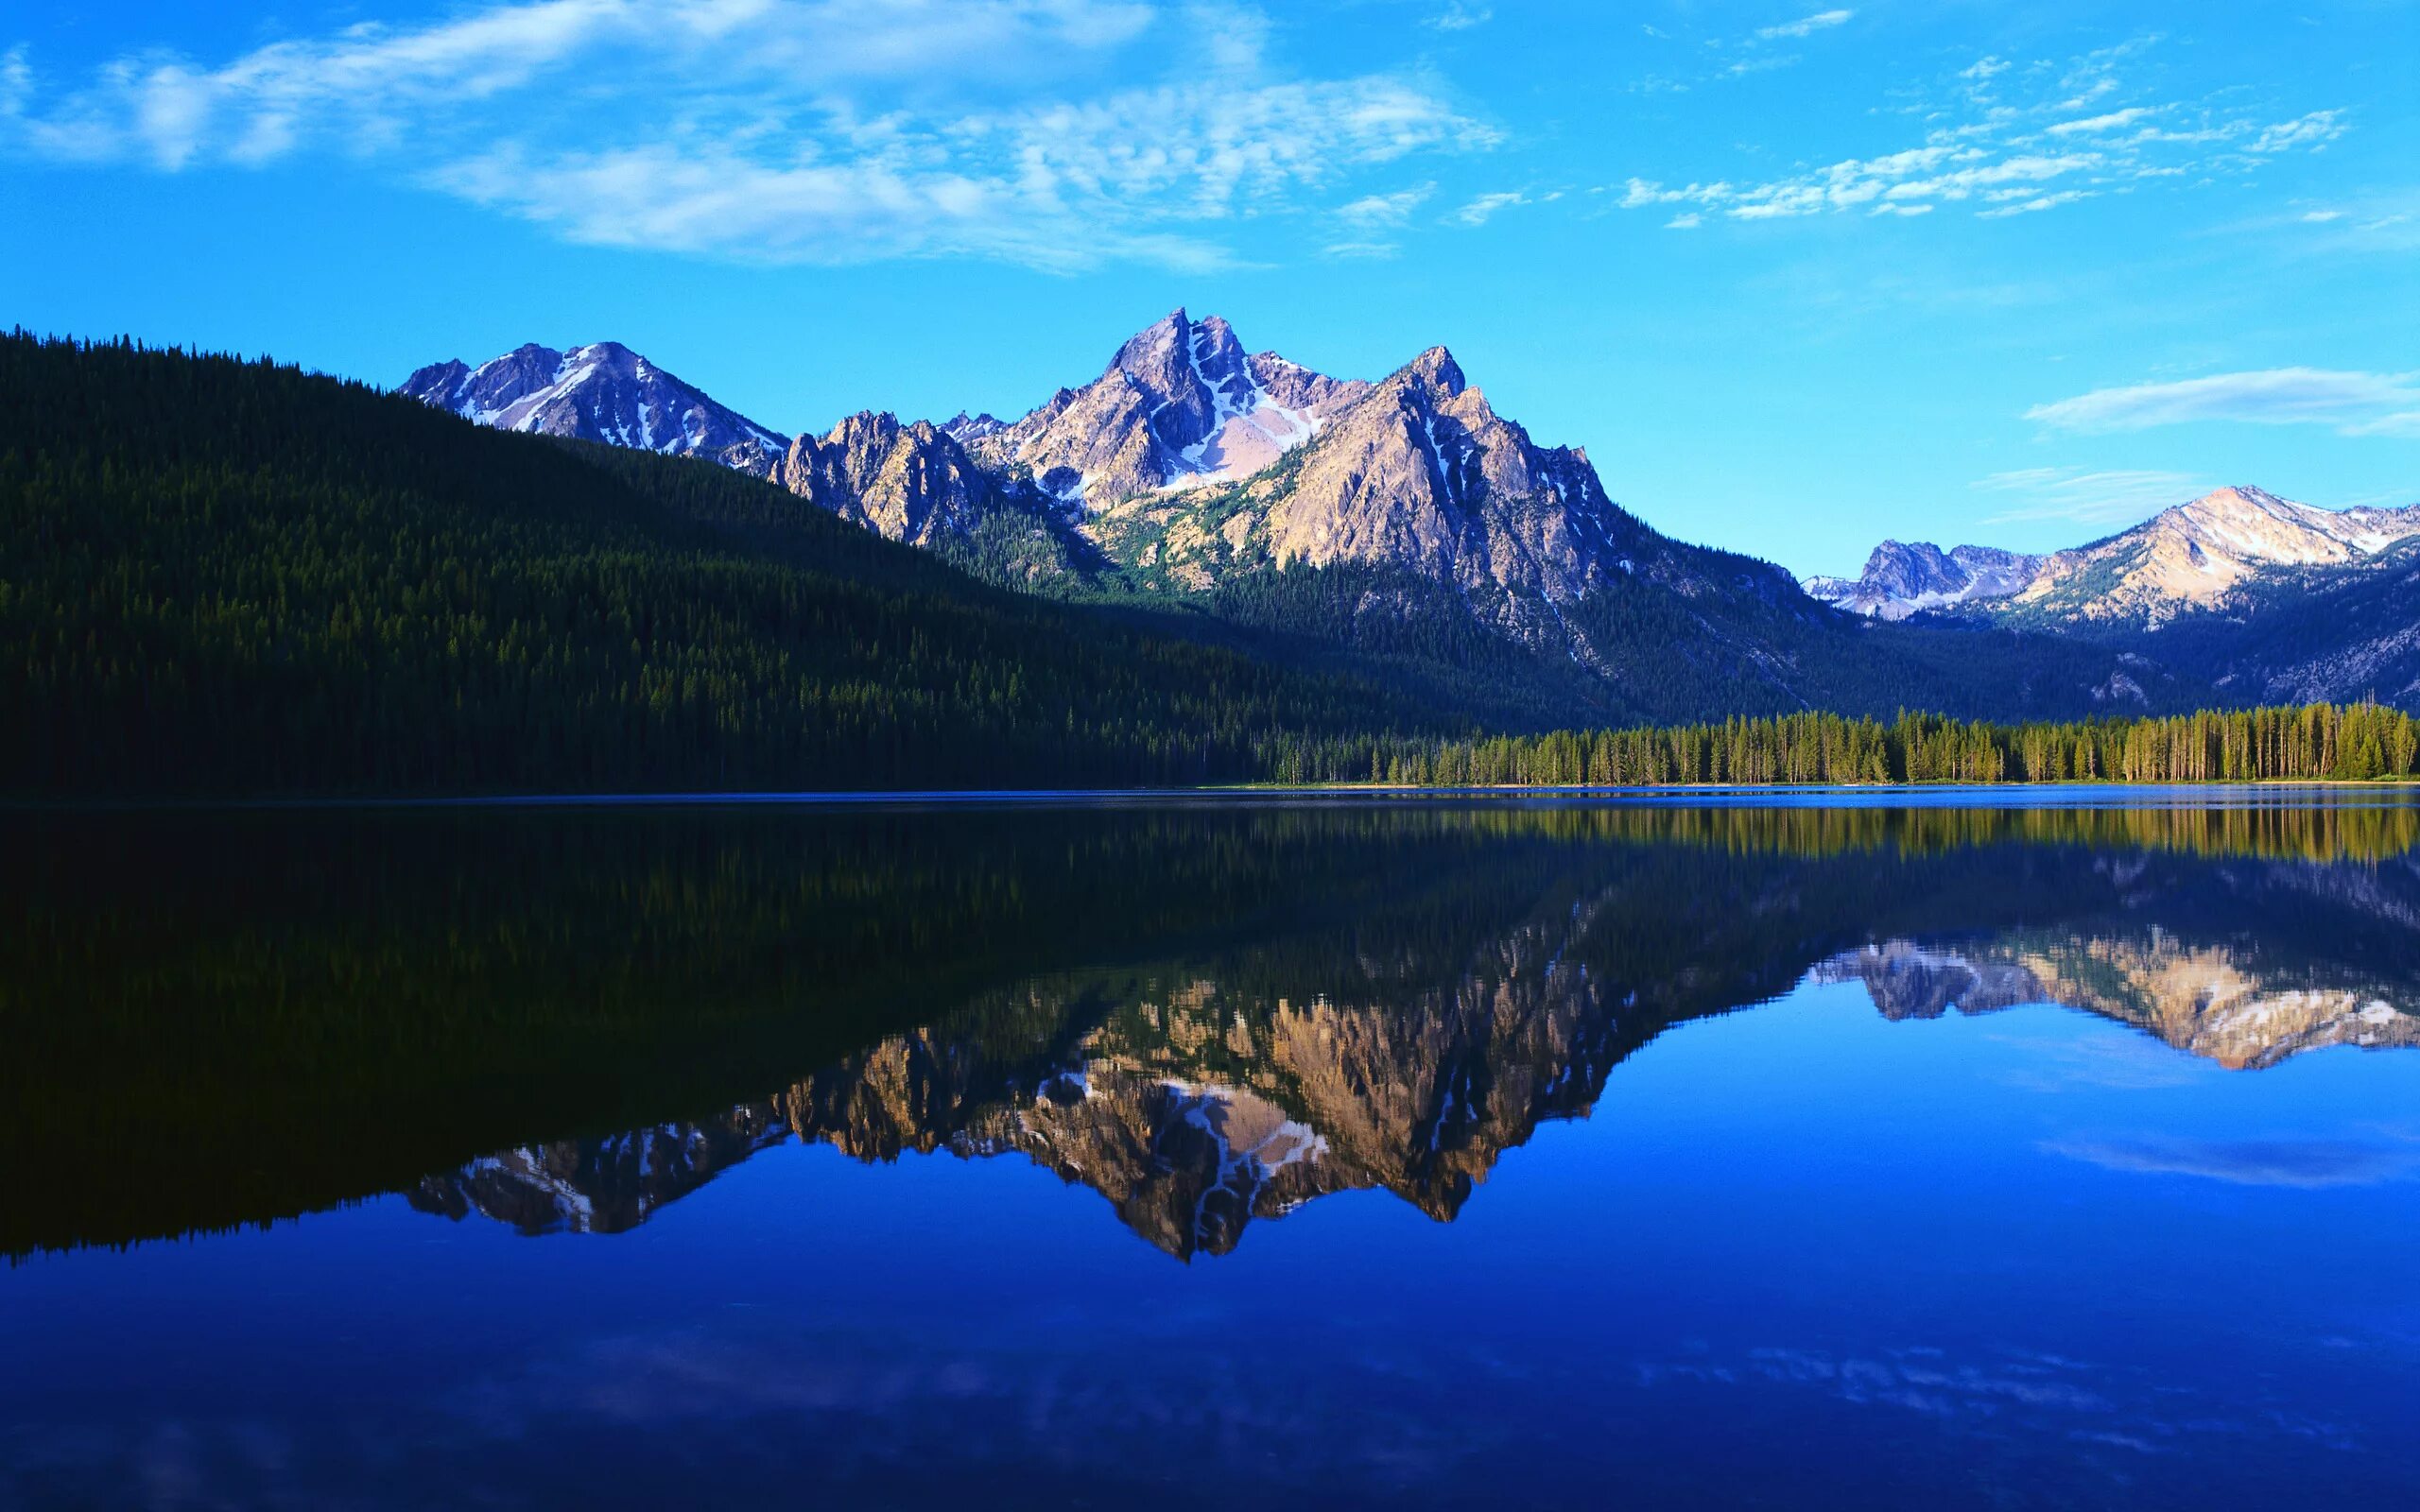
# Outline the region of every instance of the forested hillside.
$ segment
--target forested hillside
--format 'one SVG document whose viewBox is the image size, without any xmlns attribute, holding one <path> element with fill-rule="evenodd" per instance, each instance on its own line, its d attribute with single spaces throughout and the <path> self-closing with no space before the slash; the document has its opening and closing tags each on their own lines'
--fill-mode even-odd
<svg viewBox="0 0 2420 1512">
<path fill-rule="evenodd" d="M 0 337 L 0 788 L 19 793 L 299 793 L 1132 783 L 1253 776 L 1253 739 L 1271 731 L 1447 729 L 1412 702 L 1360 680 L 1305 674 L 1111 616 L 993 590 L 763 483 L 708 465 L 488 431 L 372 389 L 264 363 L 37 339 Z"/>
<path fill-rule="evenodd" d="M 1730 587 L 1620 580 L 1561 610 L 1604 652 L 1598 664 L 1480 629 L 1463 590 L 1370 566 L 1295 567 L 1247 577 L 1211 594 L 1047 600 L 989 585 L 769 483 L 702 462 L 485 429 L 406 400 L 268 363 L 16 335 L 0 338 L 0 790 L 17 794 L 140 796 L 1135 785 L 1383 773 L 1412 752 L 1480 747 L 1489 736 L 1824 709 L 1873 719 L 1915 707 L 1963 716 L 2075 715 L 2109 696 L 2178 707 L 2195 693 L 2135 663 L 2150 690 L 2093 691 L 2106 651 L 1996 632 L 1872 626 L 1813 609 L 1770 568 L 1705 551 L 1691 558 Z"/>
</svg>

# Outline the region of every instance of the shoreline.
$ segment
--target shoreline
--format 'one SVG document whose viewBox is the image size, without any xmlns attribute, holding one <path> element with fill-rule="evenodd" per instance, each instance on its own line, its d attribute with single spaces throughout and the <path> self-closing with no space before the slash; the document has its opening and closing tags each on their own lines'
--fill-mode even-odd
<svg viewBox="0 0 2420 1512">
<path fill-rule="evenodd" d="M 2112 806 L 2120 799 L 2172 805 L 2181 799 L 2243 798 L 2301 792 L 2403 794 L 2420 790 L 2420 778 L 2313 779 L 2214 782 L 2138 782 L 1673 783 L 1630 786 L 1468 784 L 1446 786 L 1379 783 L 1243 783 L 1176 787 L 1030 789 L 762 790 L 673 792 L 408 795 L 0 799 L 0 812 L 19 814 L 260 812 L 395 810 L 779 807 L 806 808 L 1106 806 L 1288 800 L 1536 799 L 1605 801 L 1650 806 L 1660 800 L 1700 803 L 1720 798 L 1743 806 L 1773 806 L 1772 799 L 1816 808 L 1824 798 L 1865 808 L 1897 799 L 1915 806 Z"/>
</svg>

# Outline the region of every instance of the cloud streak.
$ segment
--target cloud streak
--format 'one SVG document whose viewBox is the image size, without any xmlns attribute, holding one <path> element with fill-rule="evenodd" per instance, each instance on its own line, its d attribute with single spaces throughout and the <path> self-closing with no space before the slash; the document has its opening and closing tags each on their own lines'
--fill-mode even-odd
<svg viewBox="0 0 2420 1512">
<path fill-rule="evenodd" d="M 968 255 L 1063 271 L 1130 258 L 1189 270 L 1233 264 L 1220 226 L 1346 182 L 1372 164 L 1495 146 L 1494 131 L 1456 112 L 1420 78 L 1380 74 L 1337 78 L 1292 77 L 1263 60 L 1269 23 L 1248 8 L 1167 14 L 1124 0 L 529 0 L 413 29 L 370 25 L 268 45 L 215 67 L 152 52 L 121 58 L 78 87 L 45 94 L 22 50 L 0 59 L 0 146 L 50 161 L 141 164 L 170 173 L 215 163 L 258 164 L 319 149 L 403 165 L 416 182 L 547 227 L 573 242 L 700 253 L 745 262 L 840 263 L 906 256 Z M 1113 64 L 1138 56 L 1174 59 L 1159 82 Z M 1115 88 L 1070 93 L 1068 77 L 1089 72 L 1122 80 Z"/>
<path fill-rule="evenodd" d="M 2122 65 L 2150 43 L 2146 41 L 2087 54 L 2056 70 L 2015 71 L 2005 60 L 1985 57 L 1938 82 L 1920 111 L 1932 124 L 1918 142 L 1892 152 L 1840 160 L 1773 179 L 1695 180 L 1681 186 L 1636 175 L 1616 188 L 1621 209 L 1668 207 L 1748 223 L 1846 213 L 1902 217 L 1927 208 L 1962 206 L 1979 218 L 2001 219 L 2041 213 L 2104 196 L 2132 193 L 2161 180 L 2247 174 L 2287 154 L 2322 150 L 2348 129 L 2341 112 L 2322 109 L 2282 121 L 2264 119 L 2242 109 L 2152 101 L 2123 103 Z M 1844 23 L 1850 12 L 1825 11 L 1797 24 L 1765 28 L 1758 39 L 1805 35 L 1794 28 Z M 2031 94 L 2013 98 L 2006 91 L 2021 77 Z M 1763 59 L 1731 70 L 1762 66 Z"/>
<path fill-rule="evenodd" d="M 2006 497 L 2010 507 L 1985 519 L 1986 525 L 2060 520 L 2089 526 L 2130 525 L 2172 506 L 2183 504 L 2210 491 L 2214 485 L 2197 474 L 2155 470 L 2092 470 L 2071 467 L 2042 467 L 1999 472 L 1973 483 L 1973 490 Z"/>
<path fill-rule="evenodd" d="M 1840 26 L 1853 19 L 1854 11 L 1844 9 L 1834 9 L 1811 14 L 1797 21 L 1758 28 L 1753 35 L 1759 41 L 1791 40 L 1804 39 L 1818 31 Z"/>
<path fill-rule="evenodd" d="M 2345 435 L 2420 436 L 2420 373 L 2391 374 L 2295 367 L 2216 374 L 2196 379 L 2104 388 L 2028 409 L 2025 418 L 2057 429 L 2088 434 L 2135 431 L 2175 424 L 2212 422 L 2274 425 L 2323 423 Z"/>
</svg>

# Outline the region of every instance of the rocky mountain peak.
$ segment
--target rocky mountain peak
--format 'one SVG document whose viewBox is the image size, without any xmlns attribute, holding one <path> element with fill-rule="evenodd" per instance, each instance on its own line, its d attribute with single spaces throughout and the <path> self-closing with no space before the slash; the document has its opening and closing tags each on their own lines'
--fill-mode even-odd
<svg viewBox="0 0 2420 1512">
<path fill-rule="evenodd" d="M 703 456 L 762 474 L 789 440 L 709 398 L 619 342 L 603 341 L 561 351 L 527 342 L 472 369 L 458 360 L 424 367 L 405 381 L 400 393 L 493 428 L 572 438 L 674 455 Z"/>
<path fill-rule="evenodd" d="M 790 444 L 772 479 L 795 494 L 893 540 L 928 545 L 968 534 L 984 510 L 1001 501 L 999 487 L 945 430 L 925 420 L 907 424 L 889 412 L 862 410 L 841 419 L 822 438 L 803 435 Z"/>
<path fill-rule="evenodd" d="M 1403 376 L 1418 380 L 1440 390 L 1447 398 L 1458 396 L 1468 387 L 1463 371 L 1447 348 L 1441 345 L 1429 348 L 1400 370 Z"/>
<path fill-rule="evenodd" d="M 948 421 L 942 422 L 940 428 L 962 445 L 970 445 L 1003 429 L 1005 423 L 987 412 L 971 416 L 963 409 Z"/>
<path fill-rule="evenodd" d="M 1046 491 L 1094 511 L 1154 492 L 1236 479 L 1256 472 L 1314 435 L 1326 419 L 1362 397 L 1369 386 L 1340 383 L 1268 353 L 1249 355 L 1229 322 L 1215 315 L 1197 320 L 1181 307 L 1122 342 L 1099 378 L 1079 389 L 1061 389 L 1048 402 L 1013 424 L 972 438 L 980 458 L 997 470 L 1026 469 Z"/>
<path fill-rule="evenodd" d="M 1802 585 L 1811 596 L 1857 613 L 1894 621 L 1922 610 L 2008 597 L 2023 591 L 2040 570 L 2043 558 L 2000 549 L 1962 544 L 1945 552 L 1932 542 L 1886 540 L 1874 548 L 1858 578 L 1812 576 Z"/>
</svg>

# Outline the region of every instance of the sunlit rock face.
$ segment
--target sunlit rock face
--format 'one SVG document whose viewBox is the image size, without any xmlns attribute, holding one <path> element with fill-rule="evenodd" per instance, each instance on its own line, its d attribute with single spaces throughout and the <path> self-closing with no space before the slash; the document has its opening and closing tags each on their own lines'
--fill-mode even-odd
<svg viewBox="0 0 2420 1512">
<path fill-rule="evenodd" d="M 2235 485 L 2165 510 L 2142 524 L 2098 541 L 2039 557 L 1963 544 L 1945 553 L 1929 543 L 1881 542 L 1858 578 L 1811 577 L 1804 584 L 1810 595 L 1860 614 L 1897 620 L 1920 611 L 1969 606 L 2064 625 L 2132 624 L 2155 628 L 2185 610 L 2220 606 L 2250 577 L 2274 569 L 2361 565 L 2420 532 L 2420 506 L 2332 510 L 2287 500 L 2255 487 Z"/>
<path fill-rule="evenodd" d="M 1138 496 L 1237 479 L 1260 471 L 1317 435 L 1325 423 L 1369 392 L 1368 383 L 1332 379 L 1270 352 L 1248 354 L 1227 322 L 1215 315 L 1196 322 L 1181 308 L 1123 342 L 1100 376 L 1078 388 L 1063 388 L 1018 421 L 991 429 L 975 443 L 980 455 L 997 470 L 1024 469 L 1053 495 L 1095 511 Z"/>
<path fill-rule="evenodd" d="M 985 512 L 1007 504 L 994 481 L 977 468 L 952 434 L 925 421 L 904 425 L 894 416 L 868 411 L 847 417 L 823 437 L 801 436 L 792 441 L 773 478 L 791 492 L 890 540 L 927 546 L 972 534 Z"/>
<path fill-rule="evenodd" d="M 2088 620 L 2141 619 L 2159 624 L 2186 608 L 2213 606 L 2251 575 L 2265 568 L 2354 563 L 2420 531 L 2420 507 L 2328 510 L 2289 501 L 2249 486 L 2226 488 L 2169 510 L 2110 540 L 2052 555 L 2011 607 L 2060 618 Z"/>
</svg>

